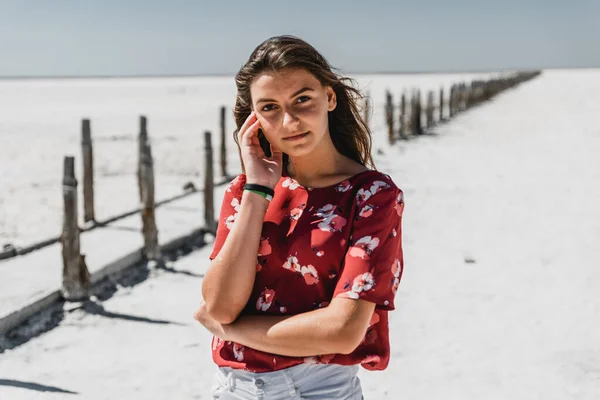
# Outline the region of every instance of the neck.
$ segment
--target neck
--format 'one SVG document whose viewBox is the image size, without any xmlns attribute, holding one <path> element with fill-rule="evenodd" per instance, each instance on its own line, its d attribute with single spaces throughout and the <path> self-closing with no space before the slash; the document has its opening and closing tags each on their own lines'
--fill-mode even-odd
<svg viewBox="0 0 600 400">
<path fill-rule="evenodd" d="M 287 168 L 288 174 L 302 185 L 306 186 L 310 186 L 318 183 L 321 178 L 337 174 L 345 163 L 345 157 L 339 153 L 333 144 L 328 131 L 322 141 L 310 154 L 299 157 L 290 157 Z"/>
</svg>

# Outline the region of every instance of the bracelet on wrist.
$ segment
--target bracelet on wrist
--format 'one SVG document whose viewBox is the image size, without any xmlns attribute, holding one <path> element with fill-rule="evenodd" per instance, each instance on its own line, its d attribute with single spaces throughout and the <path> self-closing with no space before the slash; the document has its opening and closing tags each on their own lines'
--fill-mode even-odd
<svg viewBox="0 0 600 400">
<path fill-rule="evenodd" d="M 248 183 L 244 185 L 244 189 L 245 191 L 249 191 L 260 195 L 269 201 L 273 199 L 274 194 L 274 190 L 268 187 L 261 185 Z"/>
</svg>

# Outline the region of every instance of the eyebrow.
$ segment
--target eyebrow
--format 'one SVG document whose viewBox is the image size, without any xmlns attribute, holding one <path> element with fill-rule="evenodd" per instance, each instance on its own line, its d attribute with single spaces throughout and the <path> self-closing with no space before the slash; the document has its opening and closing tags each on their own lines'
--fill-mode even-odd
<svg viewBox="0 0 600 400">
<path fill-rule="evenodd" d="M 303 88 L 297 91 L 289 97 L 292 98 L 306 91 L 313 91 L 315 90 L 309 87 L 303 87 Z M 257 101 L 257 104 L 263 102 L 276 102 L 276 100 L 272 99 L 268 99 L 262 98 Z"/>
</svg>

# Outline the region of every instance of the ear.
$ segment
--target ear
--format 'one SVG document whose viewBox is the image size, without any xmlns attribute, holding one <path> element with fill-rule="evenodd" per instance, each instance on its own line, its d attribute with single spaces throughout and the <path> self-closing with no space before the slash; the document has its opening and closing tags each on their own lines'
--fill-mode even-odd
<svg viewBox="0 0 600 400">
<path fill-rule="evenodd" d="M 330 112 L 334 110 L 336 108 L 337 104 L 337 99 L 336 94 L 332 87 L 331 86 L 327 86 L 326 88 L 326 92 L 328 101 L 328 111 Z"/>
</svg>

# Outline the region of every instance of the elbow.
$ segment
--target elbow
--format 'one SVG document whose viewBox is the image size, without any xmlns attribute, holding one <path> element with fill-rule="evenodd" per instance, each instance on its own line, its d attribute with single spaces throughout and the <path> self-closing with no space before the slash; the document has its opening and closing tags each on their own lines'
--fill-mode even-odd
<svg viewBox="0 0 600 400">
<path fill-rule="evenodd" d="M 215 277 L 211 272 L 213 269 L 212 263 L 202 282 L 201 293 L 206 306 L 206 312 L 215 320 L 222 324 L 229 324 L 235 321 L 246 305 L 247 298 L 244 299 L 244 293 L 239 290 L 231 291 L 231 288 L 225 287 L 219 283 L 219 276 Z"/>
<path fill-rule="evenodd" d="M 233 323 L 238 317 L 239 313 L 235 311 L 231 308 L 215 305 L 214 303 L 206 303 L 206 312 L 215 320 L 221 324 L 225 325 Z"/>
<path fill-rule="evenodd" d="M 352 339 L 347 339 L 341 340 L 338 344 L 339 348 L 337 352 L 339 354 L 347 355 L 350 354 L 355 351 L 362 341 L 362 338 L 356 341 L 353 337 Z"/>
<path fill-rule="evenodd" d="M 218 290 L 215 290 L 208 284 L 206 278 L 202 285 L 202 298 L 204 299 L 205 311 L 210 317 L 222 324 L 230 324 L 237 318 L 237 314 L 231 306 L 218 295 Z"/>
<path fill-rule="evenodd" d="M 367 327 L 363 327 L 351 326 L 345 326 L 340 329 L 338 335 L 337 348 L 337 353 L 346 355 L 350 354 L 356 350 L 362 342 L 366 334 Z"/>
<path fill-rule="evenodd" d="M 206 313 L 215 320 L 222 324 L 230 324 L 236 320 L 243 309 L 244 305 L 239 306 L 226 299 L 221 296 L 214 296 L 209 292 L 203 292 L 203 297 L 205 304 Z"/>
</svg>

